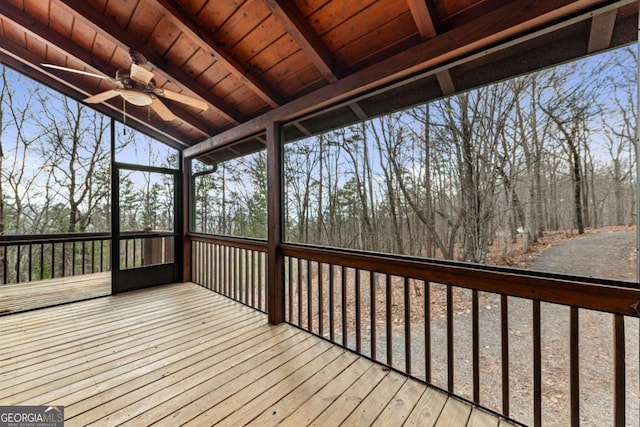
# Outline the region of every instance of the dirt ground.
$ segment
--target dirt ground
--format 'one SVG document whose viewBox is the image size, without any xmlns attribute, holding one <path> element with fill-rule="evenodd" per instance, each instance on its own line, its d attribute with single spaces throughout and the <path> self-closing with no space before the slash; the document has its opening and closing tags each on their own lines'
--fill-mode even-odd
<svg viewBox="0 0 640 427">
<path fill-rule="evenodd" d="M 540 270 L 635 281 L 635 227 L 608 227 L 589 231 L 581 236 L 570 233 L 548 233 L 536 243 L 527 245 L 526 252 L 522 241 L 508 245 L 507 250 L 498 243 L 491 247 L 489 263 Z M 581 310 L 579 315 L 580 333 L 580 361 L 581 425 L 613 425 L 613 317 L 607 314 Z M 557 426 L 569 424 L 569 308 L 546 303 L 541 303 L 543 425 Z M 445 286 L 409 280 L 412 375 L 425 379 L 425 296 L 428 291 L 429 330 L 431 383 L 447 389 L 447 331 L 446 314 L 447 290 Z M 508 302 L 509 338 L 509 400 L 511 417 L 525 424 L 533 424 L 533 330 L 533 305 L 531 301 L 509 297 Z M 480 395 L 482 405 L 502 412 L 501 316 L 501 301 L 498 295 L 480 293 Z M 363 354 L 372 356 L 386 364 L 387 359 L 385 294 L 387 287 L 384 277 L 366 275 L 360 277 L 361 344 Z M 471 291 L 454 287 L 451 294 L 454 317 L 454 390 L 458 394 L 472 399 L 472 346 Z M 333 276 L 334 324 L 334 340 L 341 343 L 344 323 L 347 333 L 347 347 L 356 349 L 355 324 L 355 270 L 343 269 L 334 266 Z M 638 343 L 640 324 L 637 319 L 625 319 L 627 370 L 627 425 L 639 426 L 640 399 Z M 404 297 L 404 281 L 399 278 L 391 278 L 392 349 L 393 365 L 403 370 L 405 366 Z M 309 327 L 307 306 L 311 300 L 311 313 L 317 313 L 319 297 L 317 265 L 311 265 L 311 295 L 307 294 L 304 283 L 299 296 L 295 280 L 292 290 L 293 309 L 291 321 Z M 329 290 L 325 284 L 322 291 L 323 307 L 322 334 L 329 337 Z M 371 325 L 371 278 L 375 292 L 375 325 Z M 312 316 L 311 329 L 318 334 L 320 323 L 318 316 Z M 372 326 L 376 328 L 376 346 L 372 348 L 370 338 Z M 329 266 L 323 267 L 323 284 L 329 276 Z M 342 310 L 344 300 L 346 315 L 343 323 Z M 298 320 L 298 300 L 302 315 Z M 342 296 L 342 282 L 346 291 Z M 306 282 L 306 271 L 301 277 Z"/>
</svg>

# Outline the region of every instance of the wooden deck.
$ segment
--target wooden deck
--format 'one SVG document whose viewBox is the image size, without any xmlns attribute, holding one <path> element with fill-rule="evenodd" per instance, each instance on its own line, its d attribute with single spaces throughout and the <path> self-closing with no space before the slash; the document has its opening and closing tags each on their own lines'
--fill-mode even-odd
<svg viewBox="0 0 640 427">
<path fill-rule="evenodd" d="M 289 325 L 270 326 L 264 315 L 191 283 L 171 285 L 0 317 L 0 405 L 65 405 L 66 426 L 97 424 L 142 426 L 154 423 L 167 426 L 244 425 L 339 425 L 498 426 L 509 425 L 505 421 L 367 360 Z"/>
<path fill-rule="evenodd" d="M 104 272 L 42 280 L 24 283 L 0 285 L 0 315 L 24 311 L 66 303 L 109 295 L 111 291 L 111 272 Z"/>
</svg>

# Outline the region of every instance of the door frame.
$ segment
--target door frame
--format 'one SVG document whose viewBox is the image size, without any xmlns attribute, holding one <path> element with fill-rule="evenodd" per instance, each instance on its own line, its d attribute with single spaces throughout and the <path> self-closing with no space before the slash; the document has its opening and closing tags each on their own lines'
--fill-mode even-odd
<svg viewBox="0 0 640 427">
<path fill-rule="evenodd" d="M 181 231 L 183 226 L 182 209 L 183 202 L 182 197 L 182 179 L 181 160 L 179 169 L 172 169 L 163 167 L 147 166 L 112 161 L 112 167 L 111 204 L 112 208 L 111 221 L 112 238 L 111 247 L 112 291 L 113 294 L 181 281 L 182 273 L 183 256 L 182 235 Z M 122 232 L 120 228 L 120 182 L 119 178 L 121 170 L 136 172 L 146 172 L 163 174 L 173 176 L 174 188 L 174 210 L 173 215 L 174 219 L 173 230 L 166 232 Z M 174 258 L 173 263 L 164 263 L 126 269 L 120 269 L 120 253 L 121 241 L 128 239 L 145 239 L 173 237 L 173 250 Z"/>
</svg>

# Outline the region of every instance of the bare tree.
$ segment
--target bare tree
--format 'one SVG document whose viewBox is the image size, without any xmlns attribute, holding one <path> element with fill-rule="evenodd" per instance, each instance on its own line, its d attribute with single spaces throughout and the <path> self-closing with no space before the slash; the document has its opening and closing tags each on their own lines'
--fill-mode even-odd
<svg viewBox="0 0 640 427">
<path fill-rule="evenodd" d="M 27 210 L 32 207 L 32 198 L 36 195 L 30 190 L 34 189 L 39 170 L 39 166 L 33 161 L 33 151 L 40 135 L 33 132 L 34 93 L 28 91 L 21 100 L 17 100 L 18 94 L 9 79 L 6 68 L 2 66 L 0 100 L 0 109 L 3 113 L 0 117 L 0 166 L 1 180 L 4 184 L 0 188 L 0 233 L 10 230 L 14 233 L 22 233 L 29 232 L 30 224 L 25 224 Z M 11 223 L 7 224 L 7 215 L 10 211 L 11 217 Z M 7 199 L 11 199 L 11 204 L 7 207 Z M 14 79 L 20 78 L 14 75 Z M 8 115 L 5 119 L 4 114 Z"/>
<path fill-rule="evenodd" d="M 56 196 L 64 200 L 69 209 L 66 232 L 85 231 L 90 224 L 94 208 L 108 197 L 110 186 L 104 182 L 97 182 L 99 168 L 108 169 L 110 154 L 105 138 L 109 127 L 108 118 L 80 104 L 61 97 L 42 96 L 40 100 L 43 106 L 43 116 L 40 122 L 45 139 L 41 154 L 48 162 L 55 184 L 60 190 Z"/>
<path fill-rule="evenodd" d="M 506 125 L 513 103 L 513 97 L 499 85 L 493 85 L 471 92 L 467 92 L 447 98 L 437 103 L 441 122 L 439 127 L 442 140 L 449 140 L 455 150 L 458 174 L 460 208 L 463 219 L 463 259 L 468 262 L 485 262 L 487 250 L 496 227 L 495 218 L 497 211 L 496 197 L 498 172 L 495 167 L 499 153 L 499 146 L 504 142 Z"/>
<path fill-rule="evenodd" d="M 592 80 L 586 79 L 578 81 L 573 77 L 574 65 L 573 70 L 569 67 L 555 68 L 547 80 L 548 88 L 553 94 L 545 100 L 540 100 L 538 105 L 546 115 L 554 124 L 559 134 L 558 139 L 567 156 L 573 188 L 573 204 L 575 224 L 579 234 L 583 234 L 585 230 L 585 211 L 583 201 L 585 191 L 583 182 L 585 178 L 582 161 L 582 151 L 587 147 L 586 140 L 588 132 L 586 125 L 590 117 L 596 114 L 598 106 L 593 95 L 597 89 L 592 86 Z"/>
<path fill-rule="evenodd" d="M 288 144 L 285 148 L 285 182 L 288 189 L 287 193 L 288 199 L 287 219 L 291 232 L 295 227 L 296 233 L 289 233 L 289 238 L 295 241 L 308 242 L 314 240 L 319 242 L 322 234 L 321 228 L 321 201 L 320 185 L 317 180 L 322 178 L 320 174 L 316 180 L 315 175 L 321 167 L 320 157 L 322 148 L 322 142 L 315 147 L 305 144 Z M 312 238 L 310 229 L 312 212 L 314 205 L 316 210 L 316 237 Z M 314 202 L 314 189 L 317 193 L 317 198 Z M 320 213 L 317 213 L 318 208 Z"/>
<path fill-rule="evenodd" d="M 625 209 L 626 198 L 624 192 L 625 184 L 633 174 L 636 160 L 634 147 L 636 127 L 637 79 L 638 79 L 637 54 L 631 47 L 626 47 L 616 52 L 612 52 L 613 57 L 610 65 L 620 71 L 607 77 L 609 91 L 612 95 L 611 107 L 606 118 L 601 121 L 605 130 L 606 148 L 611 160 L 609 171 L 612 180 L 615 203 L 615 224 L 620 225 L 625 224 L 625 211 L 631 212 L 632 221 L 635 216 L 632 206 L 629 210 Z M 631 188 L 634 183 L 630 182 Z"/>
</svg>

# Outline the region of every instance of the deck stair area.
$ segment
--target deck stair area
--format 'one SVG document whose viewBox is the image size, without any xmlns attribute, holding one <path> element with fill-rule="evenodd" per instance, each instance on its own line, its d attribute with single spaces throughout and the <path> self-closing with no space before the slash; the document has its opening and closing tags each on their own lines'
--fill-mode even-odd
<svg viewBox="0 0 640 427">
<path fill-rule="evenodd" d="M 269 326 L 266 315 L 191 283 L 181 283 L 4 316 L 0 320 L 0 405 L 65 405 L 66 426 L 95 425 L 230 425 L 325 425 L 510 426 L 507 421 L 373 362 L 288 324 Z"/>
</svg>

